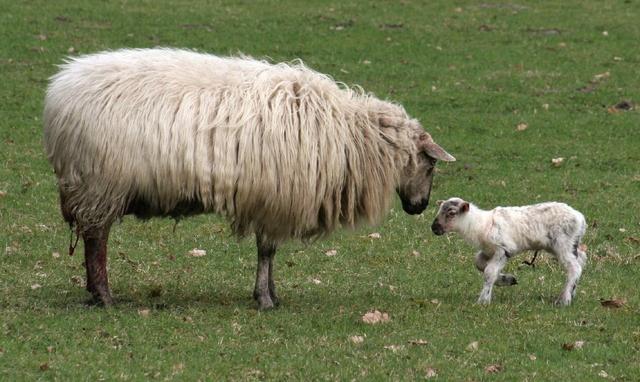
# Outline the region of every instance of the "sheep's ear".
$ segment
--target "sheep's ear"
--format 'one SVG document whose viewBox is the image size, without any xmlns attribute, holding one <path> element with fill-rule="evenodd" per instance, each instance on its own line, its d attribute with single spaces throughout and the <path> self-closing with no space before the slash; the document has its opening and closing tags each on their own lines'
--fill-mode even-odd
<svg viewBox="0 0 640 382">
<path fill-rule="evenodd" d="M 423 151 L 429 156 L 435 159 L 447 162 L 452 162 L 456 160 L 454 157 L 447 152 L 441 147 L 433 141 L 432 137 L 427 133 L 422 133 L 419 138 L 418 147 Z"/>
<path fill-rule="evenodd" d="M 470 207 L 468 202 L 464 202 L 461 206 L 460 205 L 459 212 L 462 213 L 468 212 L 469 208 Z"/>
<path fill-rule="evenodd" d="M 436 204 L 439 208 L 444 202 L 444 200 L 437 200 L 436 203 Z"/>
</svg>

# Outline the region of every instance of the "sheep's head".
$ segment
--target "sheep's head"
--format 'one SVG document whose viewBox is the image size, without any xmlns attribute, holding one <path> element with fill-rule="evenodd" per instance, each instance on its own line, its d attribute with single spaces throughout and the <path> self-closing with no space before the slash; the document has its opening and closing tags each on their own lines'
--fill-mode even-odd
<svg viewBox="0 0 640 382">
<path fill-rule="evenodd" d="M 410 126 L 414 131 L 413 138 L 415 145 L 416 153 L 409 162 L 405 166 L 401 173 L 397 190 L 401 200 L 404 211 L 410 214 L 418 214 L 424 211 L 428 204 L 430 195 L 435 165 L 438 160 L 449 162 L 455 160 L 455 158 L 434 142 L 431 136 L 423 130 L 421 126 L 416 122 L 412 121 L 415 126 Z"/>
<path fill-rule="evenodd" d="M 460 216 L 468 212 L 470 207 L 469 203 L 459 198 L 454 197 L 444 201 L 438 201 L 439 207 L 438 213 L 431 227 L 433 233 L 437 235 L 441 235 L 454 230 L 456 221 Z"/>
</svg>

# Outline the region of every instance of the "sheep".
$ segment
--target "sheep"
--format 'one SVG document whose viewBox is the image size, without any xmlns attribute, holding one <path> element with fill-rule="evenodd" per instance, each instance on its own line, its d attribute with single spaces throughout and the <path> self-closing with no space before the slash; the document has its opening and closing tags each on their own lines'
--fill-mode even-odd
<svg viewBox="0 0 640 382">
<path fill-rule="evenodd" d="M 479 249 L 475 256 L 475 264 L 478 270 L 484 274 L 484 284 L 478 300 L 480 304 L 490 304 L 493 285 L 512 285 L 517 283 L 513 275 L 500 273 L 509 258 L 526 250 L 544 250 L 553 254 L 566 270 L 567 278 L 563 291 L 557 299 L 556 304 L 562 306 L 569 305 L 575 295 L 576 286 L 586 263 L 586 254 L 580 244 L 586 230 L 585 218 L 582 214 L 564 203 L 549 202 L 519 207 L 498 207 L 489 211 L 483 210 L 455 196 L 441 203 L 437 215 L 431 227 L 433 234 L 442 235 L 448 232 L 458 232 L 470 244 Z"/>
<path fill-rule="evenodd" d="M 44 107 L 44 148 L 57 176 L 62 216 L 84 241 L 87 289 L 91 294 L 91 304 L 112 305 L 106 266 L 108 236 L 113 222 L 130 213 L 140 218 L 163 217 L 178 218 L 199 213 L 216 213 L 226 217 L 238 238 L 255 233 L 258 256 L 257 273 L 253 296 L 260 309 L 269 309 L 278 304 L 273 274 L 276 248 L 287 239 L 316 240 L 340 226 L 350 228 L 362 223 L 376 224 L 389 209 L 394 189 L 399 194 L 405 212 L 419 215 L 428 205 L 435 161 L 455 161 L 399 104 L 381 100 L 357 87 L 348 87 L 305 66 L 301 61 L 273 64 L 247 57 L 222 57 L 186 50 L 158 48 L 109 51 L 68 59 L 50 80 Z"/>
</svg>

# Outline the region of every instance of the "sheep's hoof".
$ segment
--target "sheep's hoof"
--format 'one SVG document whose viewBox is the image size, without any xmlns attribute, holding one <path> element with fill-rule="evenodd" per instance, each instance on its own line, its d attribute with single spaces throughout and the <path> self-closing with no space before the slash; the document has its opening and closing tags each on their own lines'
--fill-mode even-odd
<svg viewBox="0 0 640 382">
<path fill-rule="evenodd" d="M 108 296 L 94 296 L 87 300 L 85 304 L 89 306 L 109 307 L 114 305 L 114 301 L 110 295 Z"/>
<path fill-rule="evenodd" d="M 258 298 L 258 310 L 263 311 L 270 310 L 274 308 L 275 308 L 275 306 L 273 302 L 269 296 L 265 296 L 267 297 Z"/>
</svg>

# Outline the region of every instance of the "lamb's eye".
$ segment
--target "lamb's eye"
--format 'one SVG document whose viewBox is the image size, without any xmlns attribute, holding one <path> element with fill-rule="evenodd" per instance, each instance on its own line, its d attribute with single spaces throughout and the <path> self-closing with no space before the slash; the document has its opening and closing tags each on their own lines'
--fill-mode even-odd
<svg viewBox="0 0 640 382">
<path fill-rule="evenodd" d="M 446 215 L 450 217 L 455 215 L 456 214 L 454 210 L 449 210 Z"/>
</svg>

